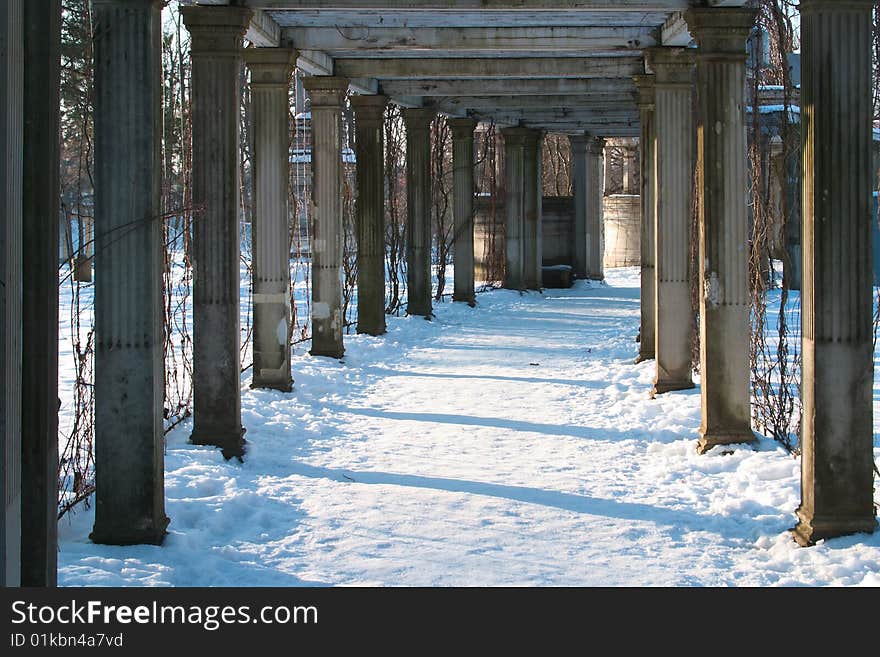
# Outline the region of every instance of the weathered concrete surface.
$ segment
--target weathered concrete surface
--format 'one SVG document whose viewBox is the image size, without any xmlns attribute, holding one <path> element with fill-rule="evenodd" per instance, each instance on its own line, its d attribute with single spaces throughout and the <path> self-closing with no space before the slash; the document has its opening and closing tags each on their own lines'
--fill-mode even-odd
<svg viewBox="0 0 880 657">
<path fill-rule="evenodd" d="M 23 63 L 22 0 L 7 0 L 0 4 L 0 275 L 4 284 L 0 287 L 0 318 L 3 324 L 0 362 L 3 372 L 4 389 L 0 398 L 0 431 L 2 435 L 2 468 L 0 472 L 0 488 L 4 493 L 4 505 L 0 528 L 0 586 L 17 588 L 21 581 L 21 418 L 22 264 L 21 260 L 22 202 Z"/>
<path fill-rule="evenodd" d="M 641 269 L 640 306 L 640 347 L 636 363 L 655 358 L 656 341 L 655 318 L 655 263 L 656 189 L 657 174 L 655 169 L 656 157 L 656 143 L 654 123 L 654 75 L 639 75 L 634 78 L 637 90 L 637 102 L 641 116 L 640 159 L 641 241 L 640 245 Z"/>
<path fill-rule="evenodd" d="M 803 343 L 802 390 L 803 409 L 802 442 L 802 495 L 794 537 L 802 546 L 843 534 L 874 531 L 877 526 L 873 501 L 873 430 L 872 411 L 873 355 L 871 264 L 872 165 L 871 152 L 871 85 L 872 1 L 833 2 L 826 0 L 802 0 L 803 257 L 802 316 Z"/>
<path fill-rule="evenodd" d="M 293 384 L 290 369 L 290 344 L 291 318 L 290 295 L 290 259 L 289 198 L 288 194 L 290 163 L 288 152 L 289 100 L 290 81 L 297 54 L 294 50 L 279 48 L 257 48 L 244 50 L 244 57 L 251 75 L 250 85 L 252 109 L 254 213 L 252 221 L 252 273 L 254 290 L 253 297 L 253 372 L 252 387 L 291 391 Z"/>
<path fill-rule="evenodd" d="M 194 333 L 193 352 L 194 419 L 191 443 L 221 447 L 226 458 L 244 454 L 244 430 L 241 424 L 239 293 L 239 187 L 238 180 L 241 46 L 251 15 L 250 10 L 236 7 L 192 6 L 181 8 L 183 18 L 192 38 L 192 86 L 193 198 L 195 209 L 193 220 L 194 281 L 193 292 Z"/>
<path fill-rule="evenodd" d="M 474 168 L 475 164 L 474 151 L 474 131 L 478 121 L 465 118 L 453 118 L 448 121 L 452 131 L 453 147 L 454 257 L 454 285 L 453 300 L 475 305 L 474 219 Z"/>
<path fill-rule="evenodd" d="M 21 585 L 26 586 L 55 586 L 57 582 L 57 546 L 58 384 L 58 278 L 60 181 L 59 176 L 60 139 L 60 0 L 47 0 L 43 2 L 25 2 L 23 6 L 24 50 L 22 233 L 22 260 L 28 270 L 22 281 L 22 379 L 21 402 L 22 470 Z"/>
<path fill-rule="evenodd" d="M 540 290 L 542 286 L 542 267 L 543 261 L 542 238 L 542 207 L 543 191 L 542 168 L 542 154 L 543 132 L 532 129 L 524 140 L 523 158 L 523 286 L 529 290 Z"/>
<path fill-rule="evenodd" d="M 605 140 L 600 137 L 593 137 L 587 141 L 586 152 L 585 223 L 586 251 L 585 270 L 585 278 L 593 280 L 604 280 L 604 231 L 603 210 L 605 173 L 604 162 L 604 154 Z"/>
<path fill-rule="evenodd" d="M 312 270 L 313 274 L 312 293 L 312 355 L 340 358 L 344 355 L 343 332 L 342 291 L 340 274 L 343 255 L 343 186 L 341 118 L 348 82 L 346 78 L 310 76 L 304 79 L 303 84 L 310 97 L 312 138 Z"/>
<path fill-rule="evenodd" d="M 431 150 L 430 125 L 435 115 L 434 109 L 409 108 L 402 111 L 406 128 L 407 150 L 407 274 L 408 293 L 407 314 L 428 317 L 432 316 L 431 253 L 432 238 L 431 219 L 431 189 L 430 164 Z"/>
<path fill-rule="evenodd" d="M 655 188 L 656 193 L 655 258 L 656 276 L 655 319 L 656 341 L 655 349 L 656 373 L 652 395 L 669 391 L 693 388 L 692 373 L 692 336 L 694 316 L 691 305 L 690 278 L 691 209 L 693 166 L 693 122 L 692 118 L 693 52 L 682 48 L 658 48 L 647 51 L 648 62 L 655 74 L 655 106 L 654 121 L 656 145 Z"/>
<path fill-rule="evenodd" d="M 94 542 L 111 544 L 162 543 L 169 520 L 165 515 L 163 415 L 164 386 L 162 273 L 163 261 L 161 191 L 161 146 L 162 130 L 161 87 L 162 63 L 161 1 L 132 3 L 115 0 L 98 0 L 94 3 L 95 39 L 95 185 L 96 266 L 95 439 L 96 489 L 95 522 L 91 538 Z"/>
<path fill-rule="evenodd" d="M 517 290 L 525 290 L 524 269 L 524 176 L 524 153 L 525 141 L 530 133 L 529 129 L 517 128 L 501 130 L 504 141 L 505 207 L 506 226 L 505 233 L 505 263 L 503 288 Z"/>
<path fill-rule="evenodd" d="M 351 101 L 355 114 L 356 135 L 357 197 L 356 235 L 357 239 L 358 333 L 381 335 L 386 332 L 385 313 L 385 288 L 384 149 L 384 113 L 388 98 L 381 95 L 352 96 Z"/>
<path fill-rule="evenodd" d="M 754 24 L 754 9 L 719 9 L 687 11 L 686 20 L 698 43 L 696 56 L 698 112 L 697 125 L 697 168 L 696 203 L 699 209 L 699 255 L 701 382 L 702 416 L 698 449 L 701 454 L 716 445 L 749 442 L 755 439 L 750 424 L 750 371 L 748 358 L 750 331 L 750 298 L 748 281 L 749 241 L 748 189 L 746 139 L 744 118 L 745 96 L 745 42 Z"/>
<path fill-rule="evenodd" d="M 586 222 L 587 202 L 586 155 L 587 134 L 569 135 L 571 154 L 572 185 L 574 200 L 574 274 L 576 278 L 587 278 L 587 226 Z"/>
<path fill-rule="evenodd" d="M 603 196 L 603 215 L 604 237 L 603 262 L 605 268 L 638 266 L 640 262 L 641 226 L 640 197 L 636 195 L 626 194 L 614 194 Z"/>
</svg>

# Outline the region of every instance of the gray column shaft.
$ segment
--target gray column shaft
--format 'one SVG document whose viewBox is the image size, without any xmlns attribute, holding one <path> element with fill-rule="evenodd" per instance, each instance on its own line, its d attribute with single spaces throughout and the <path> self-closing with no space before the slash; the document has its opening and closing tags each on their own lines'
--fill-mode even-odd
<svg viewBox="0 0 880 657">
<path fill-rule="evenodd" d="M 586 237 L 586 278 L 594 280 L 604 280 L 604 226 L 603 211 L 604 189 L 604 138 L 592 138 L 587 144 L 586 164 L 585 215 Z"/>
<path fill-rule="evenodd" d="M 431 149 L 430 124 L 434 116 L 434 111 L 423 109 L 406 109 L 404 113 L 407 136 L 407 252 L 408 315 L 432 316 L 431 251 L 432 241 L 431 218 Z"/>
<path fill-rule="evenodd" d="M 517 290 L 525 290 L 524 269 L 524 192 L 525 186 L 524 175 L 524 142 L 527 129 L 513 128 L 501 131 L 504 139 L 505 207 L 505 262 L 503 288 Z"/>
<path fill-rule="evenodd" d="M 290 371 L 290 333 L 291 317 L 290 296 L 289 167 L 289 89 L 296 53 L 288 49 L 260 48 L 245 51 L 246 61 L 251 74 L 253 157 L 254 211 L 252 222 L 252 261 L 254 322 L 253 347 L 253 372 L 252 387 L 291 391 L 293 382 Z"/>
<path fill-rule="evenodd" d="M 385 309 L 385 286 L 384 151 L 384 112 L 387 98 L 383 96 L 352 96 L 352 102 L 355 112 L 356 138 L 357 198 L 358 333 L 381 335 L 386 332 Z"/>
<path fill-rule="evenodd" d="M 239 139 L 241 43 L 251 12 L 241 7 L 182 7 L 183 18 L 192 36 L 192 113 L 193 173 L 194 329 L 193 351 L 194 419 L 191 443 L 221 447 L 225 458 L 244 454 L 243 428 L 241 424 L 239 291 L 240 285 L 239 192 Z"/>
<path fill-rule="evenodd" d="M 340 358 L 344 355 L 341 272 L 343 253 L 343 180 L 342 155 L 342 109 L 348 84 L 344 78 L 328 77 L 304 77 L 304 86 L 310 97 L 312 138 L 312 315 L 312 355 Z"/>
<path fill-rule="evenodd" d="M 802 19 L 803 269 L 802 302 L 803 355 L 802 496 L 794 537 L 802 544 L 854 532 L 870 532 L 876 529 L 873 503 L 872 340 L 872 251 L 871 228 L 873 175 L 871 84 L 872 2 L 862 0 L 845 3 L 801 0 Z"/>
<path fill-rule="evenodd" d="M 673 390 L 693 388 L 692 371 L 693 316 L 690 285 L 690 256 L 693 161 L 692 82 L 693 56 L 684 49 L 664 48 L 651 51 L 651 64 L 656 73 L 654 122 L 656 145 L 655 185 L 656 198 L 655 253 L 656 280 L 655 313 L 656 342 L 655 347 L 656 372 L 653 395 Z"/>
<path fill-rule="evenodd" d="M 168 523 L 164 508 L 163 407 L 164 392 L 162 271 L 163 261 L 161 195 L 161 148 L 162 126 L 161 103 L 161 2 L 130 3 L 119 0 L 95 1 L 95 160 L 96 276 L 95 299 L 96 341 L 95 366 L 95 438 L 96 494 L 95 523 L 91 537 L 94 542 L 116 544 L 161 543 Z"/>
<path fill-rule="evenodd" d="M 525 140 L 523 154 L 523 284 L 526 289 L 539 291 L 542 287 L 542 237 L 541 230 L 543 186 L 542 175 L 542 136 L 540 131 L 533 131 Z"/>
<path fill-rule="evenodd" d="M 736 9 L 693 10 L 685 15 L 698 42 L 697 61 L 698 134 L 697 145 L 697 206 L 699 210 L 700 333 L 702 418 L 698 451 L 703 452 L 716 445 L 747 442 L 754 439 L 750 424 L 750 370 L 748 357 L 750 340 L 750 298 L 748 281 L 749 237 L 747 158 L 744 116 L 745 98 L 745 42 L 754 23 L 754 10 Z M 724 38 L 715 36 L 721 30 Z"/>
<path fill-rule="evenodd" d="M 636 82 L 638 90 L 641 123 L 640 152 L 641 235 L 640 250 L 641 276 L 640 299 L 640 347 L 637 362 L 653 359 L 655 355 L 656 334 L 655 326 L 655 251 L 656 195 L 655 191 L 656 177 L 656 142 L 654 130 L 654 93 L 653 76 L 637 76 Z"/>
<path fill-rule="evenodd" d="M 475 182 L 474 177 L 474 132 L 477 122 L 471 119 L 449 119 L 453 137 L 453 190 L 454 212 L 454 287 L 453 300 L 475 305 L 474 219 L 473 215 Z"/>
<path fill-rule="evenodd" d="M 0 287 L 0 314 L 3 324 L 0 358 L 4 375 L 2 395 L 0 399 L 0 430 L 2 434 L 2 464 L 0 490 L 4 491 L 4 507 L 0 529 L 0 586 L 18 587 L 21 580 L 21 418 L 22 264 L 21 260 L 22 236 L 22 132 L 23 126 L 22 103 L 23 90 L 22 35 L 22 0 L 6 0 L 0 4 L 0 273 L 3 283 Z"/>
<path fill-rule="evenodd" d="M 583 135 L 575 135 L 570 137 L 572 163 L 571 168 L 575 215 L 574 238 L 574 260 L 575 278 L 587 278 L 587 231 L 586 216 L 587 210 L 586 149 L 587 137 Z"/>
<path fill-rule="evenodd" d="M 22 261 L 27 272 L 22 279 L 22 389 L 21 412 L 22 458 L 22 554 L 21 584 L 27 586 L 56 586 L 57 578 L 58 356 L 58 287 L 60 178 L 59 173 L 60 141 L 60 0 L 23 3 L 24 47 Z"/>
</svg>

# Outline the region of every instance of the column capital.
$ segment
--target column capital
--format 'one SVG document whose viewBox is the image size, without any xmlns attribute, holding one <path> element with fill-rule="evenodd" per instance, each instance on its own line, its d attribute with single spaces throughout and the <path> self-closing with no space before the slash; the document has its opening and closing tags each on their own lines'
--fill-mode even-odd
<svg viewBox="0 0 880 657">
<path fill-rule="evenodd" d="M 158 6 L 159 9 L 163 8 L 168 4 L 169 0 L 92 0 L 92 4 L 96 7 L 103 5 L 111 5 L 131 7 L 132 5 L 151 6 Z"/>
<path fill-rule="evenodd" d="M 587 145 L 587 149 L 590 154 L 596 156 L 604 154 L 604 150 L 606 142 L 605 138 L 601 137 L 592 137 L 588 139 Z"/>
<path fill-rule="evenodd" d="M 586 148 L 586 144 L 589 137 L 584 133 L 576 134 L 568 135 L 570 146 L 573 152 L 577 152 L 584 153 Z"/>
<path fill-rule="evenodd" d="M 639 109 L 646 110 L 653 110 L 655 103 L 655 76 L 652 74 L 642 74 L 633 76 L 633 80 L 636 87 L 636 102 Z"/>
<path fill-rule="evenodd" d="M 505 128 L 500 131 L 505 143 L 506 144 L 515 145 L 523 145 L 530 132 L 532 131 L 528 128 L 518 126 L 514 127 Z"/>
<path fill-rule="evenodd" d="M 876 4 L 876 0 L 800 0 L 800 5 L 799 10 L 801 14 L 817 11 L 826 11 L 830 10 L 839 11 L 862 11 L 873 8 Z"/>
<path fill-rule="evenodd" d="M 430 130 L 430 125 L 436 116 L 436 110 L 429 108 L 403 108 L 402 114 L 405 124 L 407 133 L 414 133 L 420 131 L 426 132 Z"/>
<path fill-rule="evenodd" d="M 348 78 L 333 76 L 308 76 L 302 78 L 303 87 L 309 94 L 310 108 L 325 107 L 340 107 L 344 104 L 344 100 L 349 86 Z"/>
<path fill-rule="evenodd" d="M 362 127 L 369 127 L 373 128 L 378 127 L 383 123 L 385 110 L 388 100 L 388 96 L 377 94 L 375 95 L 351 95 L 350 101 L 355 114 L 355 120 Z"/>
<path fill-rule="evenodd" d="M 696 57 L 729 57 L 745 60 L 746 56 L 745 43 L 755 23 L 757 10 L 750 8 L 694 8 L 685 12 L 684 17 L 689 29 L 699 46 L 696 53 Z"/>
<path fill-rule="evenodd" d="M 672 47 L 658 47 L 645 50 L 646 62 L 655 75 L 655 87 L 691 86 L 695 60 L 695 49 Z"/>
<path fill-rule="evenodd" d="M 452 130 L 453 140 L 473 139 L 474 132 L 478 123 L 477 119 L 460 117 L 457 117 L 448 119 L 448 124 L 451 130 Z"/>
<path fill-rule="evenodd" d="M 542 140 L 544 135 L 544 131 L 537 129 L 525 129 L 529 131 L 525 134 L 525 145 L 532 147 L 539 144 Z"/>
<path fill-rule="evenodd" d="M 192 38 L 191 50 L 193 55 L 210 54 L 215 56 L 232 54 L 238 56 L 241 49 L 241 41 L 250 23 L 253 13 L 250 9 L 242 7 L 222 6 L 187 6 L 180 9 L 184 23 Z"/>
<path fill-rule="evenodd" d="M 251 74 L 251 87 L 288 87 L 298 55 L 296 50 L 284 48 L 248 48 L 243 50 L 243 56 L 246 64 Z"/>
</svg>

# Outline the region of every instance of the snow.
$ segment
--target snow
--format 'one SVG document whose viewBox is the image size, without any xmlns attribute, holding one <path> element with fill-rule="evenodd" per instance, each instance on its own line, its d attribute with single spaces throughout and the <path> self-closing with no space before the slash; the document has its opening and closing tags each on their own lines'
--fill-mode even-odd
<svg viewBox="0 0 880 657">
<path fill-rule="evenodd" d="M 830 540 L 809 549 L 798 548 L 788 533 L 799 501 L 799 461 L 766 438 L 753 447 L 716 448 L 703 457 L 694 451 L 700 418 L 699 388 L 648 399 L 655 363 L 634 364 L 639 311 L 638 268 L 607 270 L 607 285 L 579 281 L 572 289 L 523 294 L 498 289 L 478 295 L 476 308 L 450 303 L 435 303 L 436 319 L 390 317 L 385 337 L 347 336 L 345 359 L 311 358 L 301 344 L 293 357 L 294 392 L 250 390 L 249 372 L 242 376 L 242 414 L 249 444 L 244 462 L 226 462 L 216 449 L 186 444 L 191 427 L 187 422 L 168 434 L 165 479 L 170 532 L 163 546 L 96 546 L 88 541 L 94 511 L 81 510 L 60 523 L 59 581 L 65 586 L 534 585 L 795 585 L 880 585 L 880 532 Z"/>
</svg>

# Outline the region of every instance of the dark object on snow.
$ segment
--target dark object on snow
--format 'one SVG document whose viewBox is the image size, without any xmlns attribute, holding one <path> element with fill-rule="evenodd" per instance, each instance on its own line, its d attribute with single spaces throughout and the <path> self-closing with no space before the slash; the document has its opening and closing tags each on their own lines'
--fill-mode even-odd
<svg viewBox="0 0 880 657">
<path fill-rule="evenodd" d="M 546 266 L 542 267 L 542 286 L 545 288 L 568 288 L 572 287 L 574 281 L 573 268 L 568 265 L 557 265 L 553 266 Z"/>
</svg>

